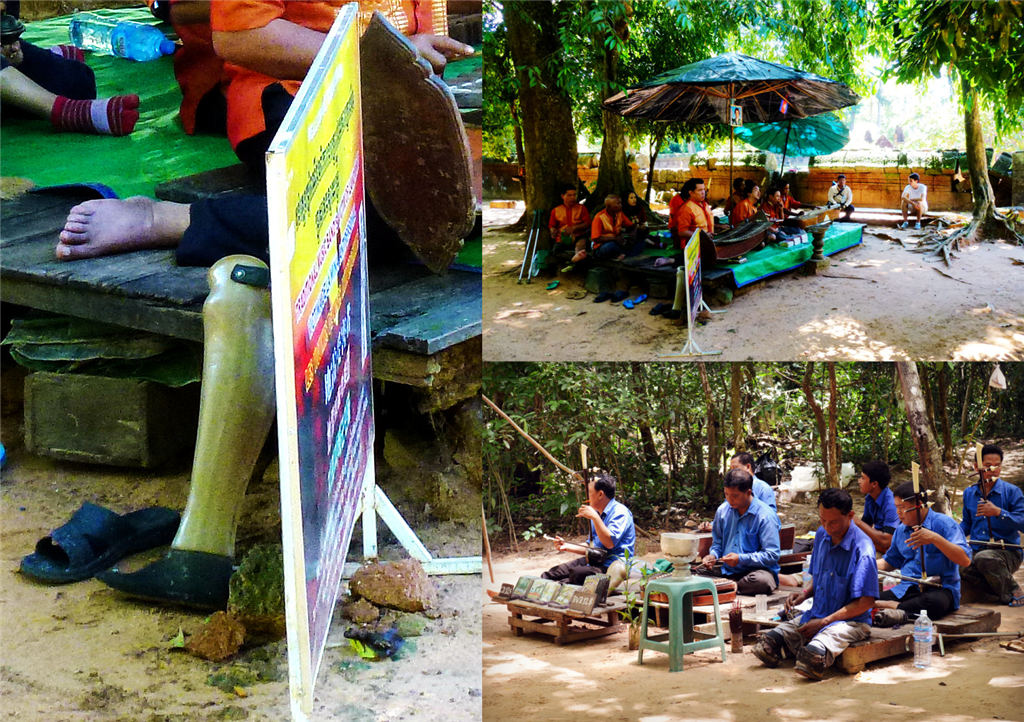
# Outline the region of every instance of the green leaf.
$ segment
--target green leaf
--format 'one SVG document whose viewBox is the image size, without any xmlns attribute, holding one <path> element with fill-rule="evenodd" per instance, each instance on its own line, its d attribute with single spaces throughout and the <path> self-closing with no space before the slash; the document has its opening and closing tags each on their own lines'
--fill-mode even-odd
<svg viewBox="0 0 1024 722">
<path fill-rule="evenodd" d="M 369 660 L 374 660 L 378 659 L 378 653 L 370 646 L 354 639 L 349 639 L 350 646 L 361 658 Z"/>
</svg>

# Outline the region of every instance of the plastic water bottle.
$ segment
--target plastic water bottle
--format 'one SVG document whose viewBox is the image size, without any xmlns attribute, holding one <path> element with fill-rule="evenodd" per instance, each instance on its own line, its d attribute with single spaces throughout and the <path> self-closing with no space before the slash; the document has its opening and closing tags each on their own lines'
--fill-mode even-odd
<svg viewBox="0 0 1024 722">
<path fill-rule="evenodd" d="M 933 624 L 927 614 L 926 610 L 922 610 L 914 625 L 914 667 L 924 669 L 930 667 L 931 662 L 933 631 Z"/>
<path fill-rule="evenodd" d="M 811 559 L 811 555 L 808 555 L 803 562 L 802 566 L 801 581 L 803 589 L 808 589 L 811 585 L 811 575 L 810 571 Z"/>
<path fill-rule="evenodd" d="M 72 18 L 69 25 L 69 33 L 71 41 L 76 47 L 102 54 L 142 61 L 152 60 L 173 53 L 176 48 L 175 43 L 168 39 L 156 27 L 128 21 L 116 21 L 90 13 L 79 13 Z"/>
</svg>

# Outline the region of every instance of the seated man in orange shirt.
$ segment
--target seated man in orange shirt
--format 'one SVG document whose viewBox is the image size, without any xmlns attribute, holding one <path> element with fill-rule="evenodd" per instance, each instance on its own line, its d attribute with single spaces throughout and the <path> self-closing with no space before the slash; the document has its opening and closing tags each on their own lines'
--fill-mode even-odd
<svg viewBox="0 0 1024 722">
<path fill-rule="evenodd" d="M 634 224 L 622 211 L 621 198 L 617 195 L 611 194 L 605 197 L 605 208 L 595 215 L 591 227 L 591 241 L 595 258 L 602 259 L 611 258 L 621 262 L 625 257 L 623 234 L 624 228 L 631 228 Z"/>
<path fill-rule="evenodd" d="M 726 200 L 724 207 L 725 216 L 730 216 L 732 211 L 735 207 L 743 198 L 743 190 L 745 179 L 741 178 L 735 178 L 732 183 L 733 188 L 733 192 Z"/>
<path fill-rule="evenodd" d="M 561 239 L 570 240 L 574 243 L 575 251 L 572 261 L 577 262 L 585 257 L 587 233 L 591 219 L 586 207 L 577 202 L 577 191 L 575 186 L 567 184 L 563 188 L 561 194 L 563 204 L 553 208 L 550 215 L 549 226 L 552 242 L 556 245 Z"/>
<path fill-rule="evenodd" d="M 753 180 L 748 179 L 744 181 L 743 191 L 741 192 L 742 198 L 735 206 L 730 214 L 730 222 L 733 227 L 752 217 L 757 213 L 756 204 L 761 195 L 759 185 Z"/>
<path fill-rule="evenodd" d="M 797 215 L 796 210 L 804 207 L 803 204 L 793 197 L 791 193 L 790 183 L 786 182 L 782 187 L 781 194 L 782 204 L 787 216 L 792 215 Z"/>
<path fill-rule="evenodd" d="M 682 192 L 686 199 L 679 211 L 676 218 L 676 229 L 679 241 L 676 247 L 681 248 L 689 239 L 695 230 L 699 230 L 711 237 L 714 233 L 714 224 L 712 214 L 706 202 L 706 187 L 702 178 L 691 178 L 684 184 Z"/>
</svg>

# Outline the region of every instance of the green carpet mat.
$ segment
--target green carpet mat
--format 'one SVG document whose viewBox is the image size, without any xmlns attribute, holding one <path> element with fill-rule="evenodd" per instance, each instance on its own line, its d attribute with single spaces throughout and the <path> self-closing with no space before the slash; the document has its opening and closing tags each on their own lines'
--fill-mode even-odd
<svg viewBox="0 0 1024 722">
<path fill-rule="evenodd" d="M 27 178 L 39 186 L 79 183 L 105 183 L 122 197 L 137 195 L 153 196 L 156 185 L 162 182 L 238 163 L 226 137 L 209 135 L 187 136 L 177 116 L 181 95 L 173 73 L 172 59 L 167 57 L 143 63 L 86 52 L 87 62 L 95 72 L 99 97 L 134 93 L 140 96 L 140 117 L 133 134 L 117 137 L 54 132 L 48 121 L 16 117 L 5 111 L 2 126 L 2 157 L 0 171 L 3 175 Z M 67 29 L 70 15 L 27 24 L 23 38 L 41 47 L 70 42 Z M 114 11 L 100 11 L 99 14 L 150 24 L 158 23 L 145 8 Z M 174 36 L 170 25 L 161 25 L 166 35 Z"/>
<path fill-rule="evenodd" d="M 741 288 L 762 279 L 797 268 L 810 258 L 813 253 L 813 246 L 809 243 L 787 248 L 775 243 L 745 255 L 746 262 L 721 261 L 713 266 L 717 269 L 723 268 L 732 273 L 736 288 Z M 829 256 L 857 245 L 861 243 L 864 224 L 837 222 L 833 222 L 825 232 L 823 254 Z M 671 249 L 646 250 L 643 255 L 656 256 L 670 256 L 676 253 Z M 655 235 L 667 244 L 669 236 L 667 231 Z"/>
</svg>

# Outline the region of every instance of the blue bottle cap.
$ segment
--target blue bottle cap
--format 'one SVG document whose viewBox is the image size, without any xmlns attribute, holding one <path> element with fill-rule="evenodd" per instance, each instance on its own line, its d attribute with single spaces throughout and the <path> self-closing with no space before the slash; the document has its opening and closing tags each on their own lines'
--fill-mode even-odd
<svg viewBox="0 0 1024 722">
<path fill-rule="evenodd" d="M 173 41 L 169 40 L 163 40 L 160 45 L 160 51 L 162 55 L 169 55 L 174 53 L 177 47 L 177 46 Z"/>
</svg>

